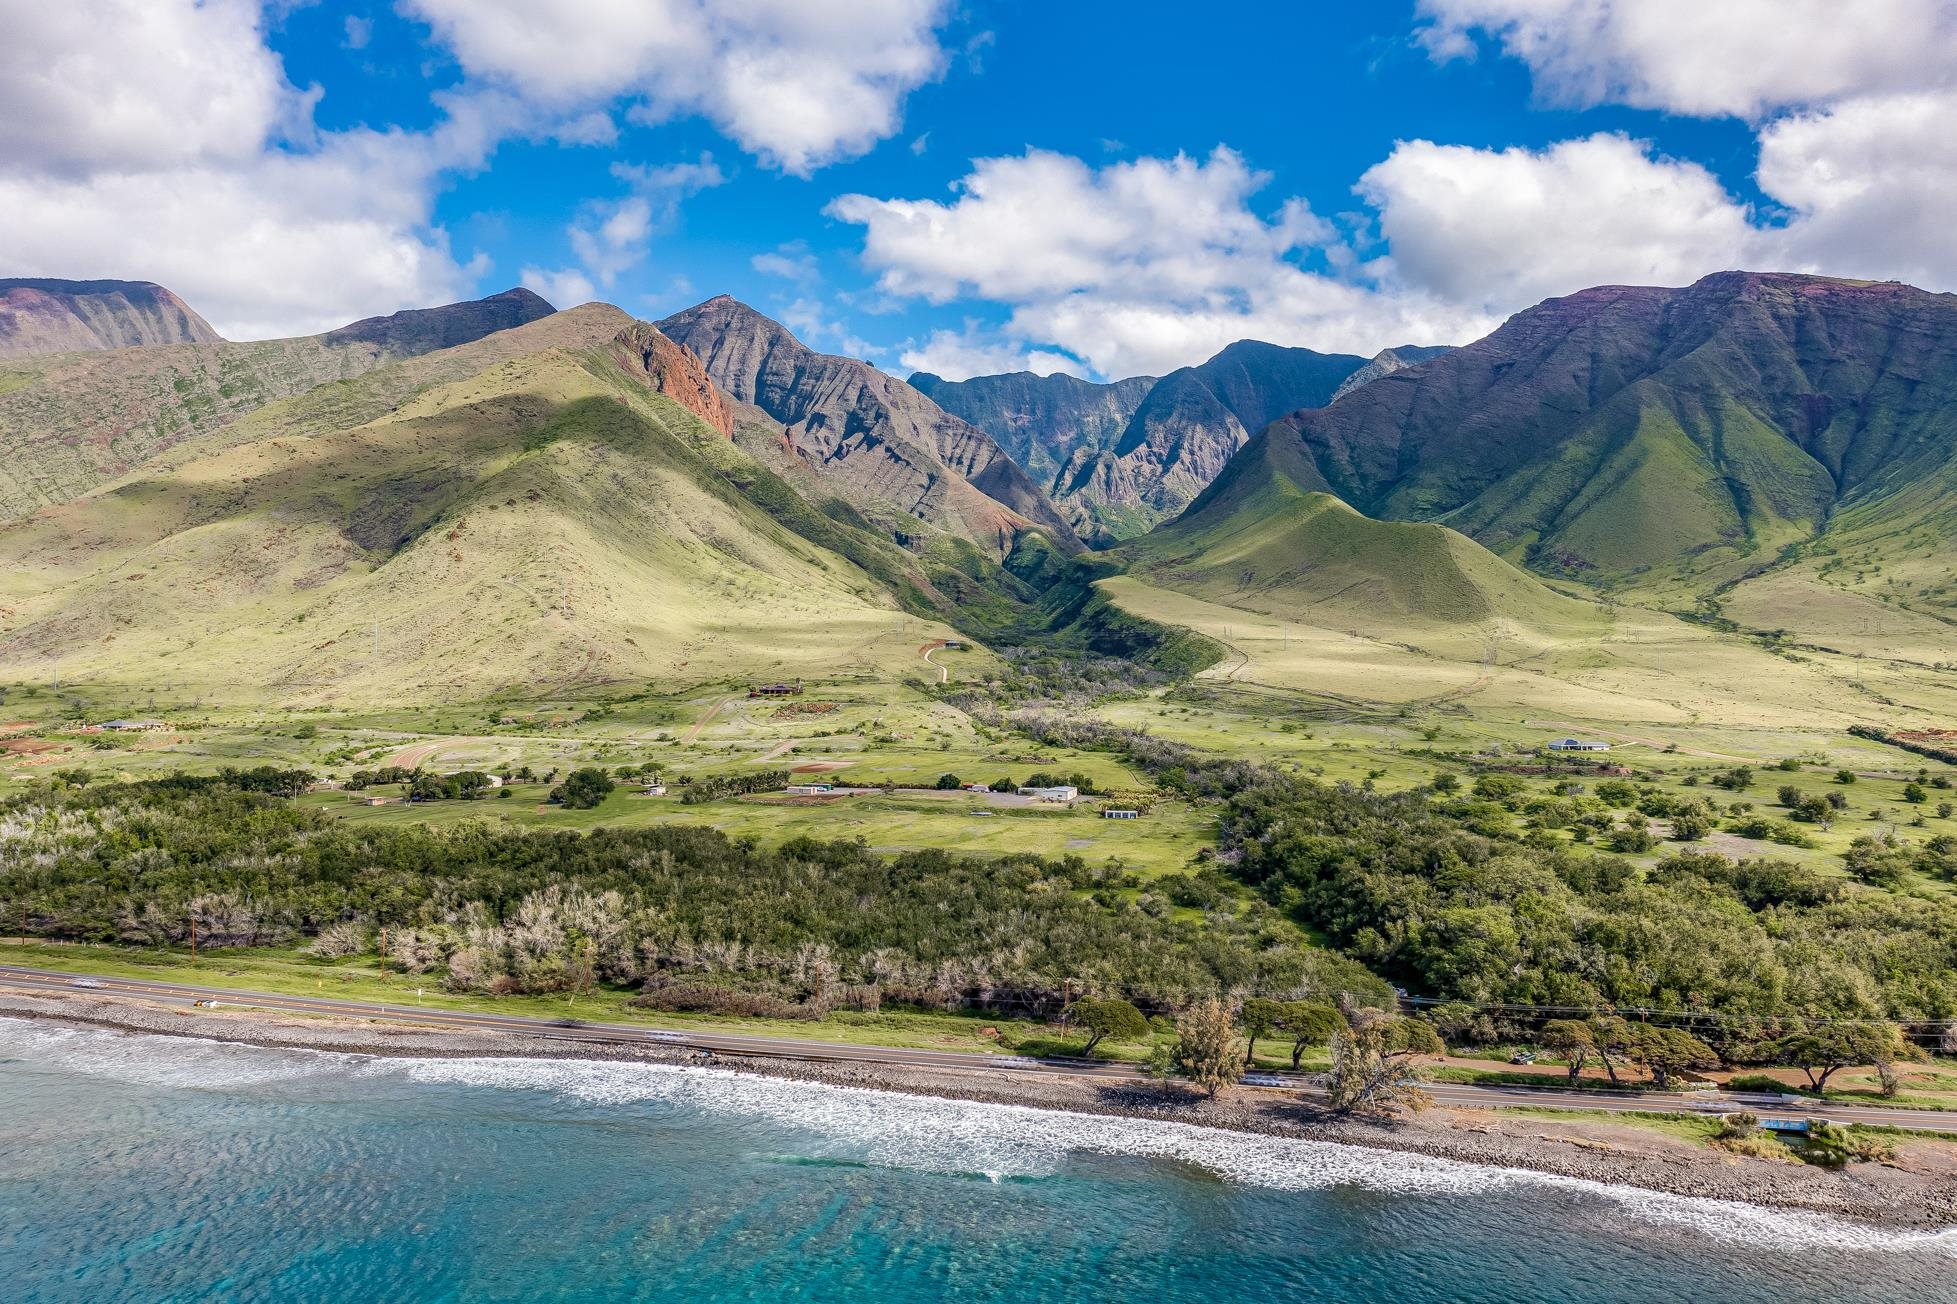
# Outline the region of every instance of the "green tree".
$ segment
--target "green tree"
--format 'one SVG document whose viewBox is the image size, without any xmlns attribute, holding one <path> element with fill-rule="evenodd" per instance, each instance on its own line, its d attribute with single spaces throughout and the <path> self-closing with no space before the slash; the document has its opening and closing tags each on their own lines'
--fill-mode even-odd
<svg viewBox="0 0 1957 1304">
<path fill-rule="evenodd" d="M 1254 1064 L 1255 1044 L 1260 1038 L 1274 1035 L 1283 1022 L 1286 1006 L 1281 1002 L 1268 998 L 1255 997 L 1246 999 L 1241 1010 L 1242 1025 L 1248 1041 L 1244 1062 L 1246 1069 Z"/>
<path fill-rule="evenodd" d="M 1582 1069 L 1586 1066 L 1590 1055 L 1597 1050 L 1596 1040 L 1589 1026 L 1580 1020 L 1559 1019 L 1546 1022 L 1539 1036 L 1540 1045 L 1566 1061 L 1569 1081 L 1573 1084 L 1579 1081 Z"/>
<path fill-rule="evenodd" d="M 1621 1085 L 1616 1068 L 1616 1060 L 1628 1056 L 1628 1044 L 1631 1034 L 1629 1022 L 1617 1016 L 1607 1015 L 1594 1018 L 1587 1023 L 1591 1042 L 1613 1088 Z"/>
<path fill-rule="evenodd" d="M 1820 1024 L 1782 1037 L 1759 1048 L 1756 1053 L 1764 1062 L 1786 1064 L 1801 1069 L 1814 1092 L 1825 1092 L 1829 1079 L 1841 1069 L 1858 1065 L 1874 1065 L 1913 1057 L 1914 1048 L 1907 1045 L 1896 1026 L 1885 1022 L 1861 1021 Z"/>
<path fill-rule="evenodd" d="M 1330 1077 L 1330 1102 L 1338 1112 L 1389 1112 L 1398 1108 L 1422 1109 L 1429 1099 L 1420 1088 L 1414 1061 L 1420 1055 L 1440 1055 L 1445 1048 L 1431 1025 L 1424 1021 L 1342 1000 L 1339 1011 L 1344 1027 L 1333 1036 L 1333 1065 Z"/>
<path fill-rule="evenodd" d="M 1656 1086 L 1662 1090 L 1667 1087 L 1672 1076 L 1689 1070 L 1715 1068 L 1719 1062 L 1717 1053 L 1700 1039 L 1680 1029 L 1647 1024 L 1630 1025 L 1626 1044 L 1628 1059 L 1649 1071 Z"/>
<path fill-rule="evenodd" d="M 1336 1009 L 1315 1002 L 1295 1001 L 1285 1004 L 1280 1026 L 1291 1039 L 1291 1063 L 1294 1071 L 1299 1068 L 1304 1051 L 1311 1047 L 1327 1044 L 1343 1023 Z"/>
<path fill-rule="evenodd" d="M 942 773 L 935 782 L 934 787 L 939 790 L 956 790 L 962 786 L 961 781 L 957 775 L 950 773 Z"/>
<path fill-rule="evenodd" d="M 1927 791 L 1921 783 L 1911 782 L 1904 786 L 1902 793 L 1903 799 L 1907 802 L 1915 804 L 1925 803 L 1929 797 Z"/>
<path fill-rule="evenodd" d="M 1834 782 L 1843 785 L 1851 785 L 1855 783 L 1858 777 L 1854 771 L 1850 769 L 1843 768 L 1837 770 L 1834 776 Z"/>
<path fill-rule="evenodd" d="M 550 799 L 560 803 L 567 809 L 595 809 L 616 787 L 612 778 L 600 769 L 586 767 L 574 771 L 550 795 Z"/>
<path fill-rule="evenodd" d="M 1622 826 L 1612 832 L 1609 844 L 1613 851 L 1629 854 L 1638 854 L 1649 851 L 1656 843 L 1651 833 L 1646 818 L 1640 814 L 1634 813 L 1627 816 Z"/>
<path fill-rule="evenodd" d="M 1713 824 L 1710 818 L 1698 812 L 1677 815 L 1672 821 L 1672 839 L 1680 841 L 1698 841 L 1707 837 L 1713 830 Z"/>
<path fill-rule="evenodd" d="M 1235 1047 L 1236 1029 L 1229 1010 L 1220 1000 L 1210 999 L 1191 1005 L 1177 1020 L 1176 1064 L 1180 1072 L 1209 1096 L 1214 1097 L 1220 1089 L 1235 1082 L 1241 1077 L 1242 1066 Z"/>
<path fill-rule="evenodd" d="M 1079 1053 L 1083 1057 L 1091 1057 L 1098 1044 L 1105 1038 L 1112 1037 L 1119 1041 L 1131 1041 L 1147 1035 L 1148 1023 L 1137 1007 L 1127 1000 L 1084 998 L 1075 1002 L 1068 1012 L 1068 1024 L 1089 1033 L 1089 1038 Z"/>
<path fill-rule="evenodd" d="M 1434 792 L 1440 795 L 1450 795 L 1458 791 L 1460 787 L 1460 780 L 1455 774 L 1443 772 L 1435 775 L 1431 785 Z"/>
</svg>

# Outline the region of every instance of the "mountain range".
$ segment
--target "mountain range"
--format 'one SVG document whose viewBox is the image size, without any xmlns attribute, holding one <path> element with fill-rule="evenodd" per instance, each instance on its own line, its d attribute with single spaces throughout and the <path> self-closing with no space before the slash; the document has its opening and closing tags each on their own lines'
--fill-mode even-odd
<svg viewBox="0 0 1957 1304">
<path fill-rule="evenodd" d="M 1170 639 L 1096 597 L 1095 578 L 1124 569 L 1148 583 L 1289 620 L 1516 631 L 1588 628 L 1601 595 L 1936 665 L 1957 659 L 1957 296 L 1809 276 L 1729 273 L 1680 289 L 1601 287 L 1539 304 L 1472 345 L 1356 357 L 1240 341 L 1200 366 L 1108 384 L 1026 374 L 907 384 L 859 360 L 811 351 L 783 325 L 723 295 L 653 324 L 598 303 L 559 313 L 527 291 L 365 321 L 317 337 L 243 344 L 202 340 L 28 356 L 0 366 L 0 665 L 254 689 L 290 700 L 452 700 L 528 687 L 902 663 L 908 621 L 988 639 L 1066 639 L 1135 656 Z"/>
<path fill-rule="evenodd" d="M 906 538 L 925 530 L 966 540 L 997 560 L 1007 557 L 1027 532 L 1039 529 L 1065 550 L 1077 551 L 1081 544 L 1053 504 L 1012 458 L 984 431 L 948 413 L 916 389 L 857 359 L 815 353 L 782 326 L 724 294 L 660 322 L 662 332 L 699 354 L 711 379 L 745 409 L 737 423 L 736 441 L 786 478 L 820 497 L 840 498 L 887 532 Z"/>
<path fill-rule="evenodd" d="M 1957 522 L 1957 297 L 1897 285 L 1784 274 L 1719 273 L 1685 288 L 1597 287 L 1523 311 L 1483 340 L 1367 384 L 1329 406 L 1276 420 L 1206 490 L 1198 511 L 1239 497 L 1282 462 L 1300 484 L 1325 491 L 1376 517 L 1441 521 L 1538 574 L 1680 608 L 1719 604 L 1781 568 L 1828 569 L 1833 585 L 1939 620 L 1953 608 L 1950 541 Z"/>
<path fill-rule="evenodd" d="M 947 410 L 988 431 L 1040 482 L 1082 535 L 1107 540 L 1132 537 L 1177 514 L 1209 484 L 1250 436 L 1281 415 L 1328 403 L 1357 384 L 1445 352 L 1444 348 L 1410 347 L 1385 351 L 1372 359 L 1245 340 L 1230 345 L 1206 362 L 1159 377 L 1136 377 L 1100 385 L 1060 373 L 1043 377 L 1024 372 L 952 382 L 926 372 L 911 376 L 911 383 Z"/>
</svg>

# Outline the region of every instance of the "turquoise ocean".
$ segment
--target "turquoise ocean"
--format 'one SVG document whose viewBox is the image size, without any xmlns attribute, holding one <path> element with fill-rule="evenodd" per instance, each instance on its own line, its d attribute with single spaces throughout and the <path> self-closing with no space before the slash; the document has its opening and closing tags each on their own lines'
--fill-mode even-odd
<svg viewBox="0 0 1957 1304">
<path fill-rule="evenodd" d="M 1334 1145 L 1246 1136 L 1192 1127 L 934 1100 L 742 1076 L 711 1068 L 486 1059 L 398 1060 L 280 1050 L 0 1019 L 0 1300 L 23 1304 L 183 1301 L 1033 1300 L 1426 1301 L 1957 1301 L 1957 1235 L 1895 1235 L 1844 1223 Z"/>
</svg>

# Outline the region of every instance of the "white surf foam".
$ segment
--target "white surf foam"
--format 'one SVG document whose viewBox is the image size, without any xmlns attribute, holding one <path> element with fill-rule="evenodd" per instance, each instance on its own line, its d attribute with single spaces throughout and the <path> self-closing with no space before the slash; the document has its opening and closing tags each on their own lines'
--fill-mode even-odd
<svg viewBox="0 0 1957 1304">
<path fill-rule="evenodd" d="M 1187 1124 L 916 1096 L 895 1092 L 779 1080 L 718 1069 L 576 1061 L 457 1059 L 412 1062 L 403 1070 L 421 1081 L 552 1091 L 601 1105 L 662 1099 L 801 1129 L 829 1154 L 857 1156 L 892 1167 L 1034 1177 L 1057 1171 L 1071 1153 L 1150 1157 L 1197 1166 L 1232 1182 L 1290 1191 L 1353 1187 L 1386 1194 L 1480 1196 L 1528 1188 L 1553 1188 L 1610 1201 L 1625 1212 L 1650 1222 L 1688 1229 L 1731 1243 L 1784 1250 L 1797 1247 L 1935 1251 L 1957 1258 L 1957 1232 L 1915 1233 L 1888 1231 L 1814 1214 L 1774 1210 L 1732 1201 L 1685 1197 L 1579 1179 L 1342 1144 L 1263 1136 Z"/>
<path fill-rule="evenodd" d="M 792 1128 L 819 1157 L 852 1158 L 897 1168 L 981 1174 L 992 1179 L 1050 1175 L 1078 1153 L 1138 1157 L 1190 1164 L 1233 1182 L 1289 1192 L 1351 1187 L 1385 1194 L 1483 1196 L 1535 1188 L 1603 1200 L 1646 1222 L 1691 1230 L 1722 1241 L 1785 1251 L 1798 1248 L 1929 1251 L 1957 1258 L 1957 1232 L 1917 1233 L 1887 1231 L 1818 1215 L 1660 1193 L 1578 1179 L 1332 1143 L 1268 1137 L 1185 1124 L 945 1099 L 775 1079 L 720 1069 L 596 1061 L 482 1058 L 403 1060 L 320 1051 L 270 1049 L 197 1039 L 81 1028 L 0 1018 L 0 1056 L 118 1081 L 168 1087 L 219 1089 L 331 1074 L 400 1076 L 413 1082 L 542 1091 L 595 1105 L 665 1102 Z"/>
</svg>

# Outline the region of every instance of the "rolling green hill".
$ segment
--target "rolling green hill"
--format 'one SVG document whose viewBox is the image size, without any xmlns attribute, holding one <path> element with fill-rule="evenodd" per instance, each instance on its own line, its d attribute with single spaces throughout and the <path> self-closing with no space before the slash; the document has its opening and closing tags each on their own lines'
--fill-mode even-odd
<svg viewBox="0 0 1957 1304">
<path fill-rule="evenodd" d="M 1182 518 L 1116 550 L 1135 577 L 1220 604 L 1308 623 L 1404 632 L 1415 627 L 1506 627 L 1513 637 L 1604 626 L 1607 620 L 1600 608 L 1559 594 L 1454 530 L 1435 524 L 1376 520 L 1365 517 L 1325 490 L 1322 478 L 1287 445 L 1261 436 L 1249 444 L 1205 497 Z"/>
<path fill-rule="evenodd" d="M 426 359 L 403 365 L 412 373 L 353 382 L 364 403 L 331 393 L 310 395 L 279 416 L 279 429 L 118 483 L 0 529 L 0 673 L 172 687 L 229 699 L 316 703 L 434 702 L 638 681 L 697 682 L 737 675 L 773 676 L 915 665 L 916 643 L 932 629 L 904 616 L 880 577 L 791 528 L 729 473 L 783 488 L 688 406 L 712 391 L 690 353 L 652 354 L 653 329 L 640 323 L 613 339 L 504 357 L 490 349 L 474 373 L 428 385 Z M 322 412 L 352 412 L 354 424 L 322 430 Z M 394 393 L 402 400 L 369 417 L 367 407 Z"/>
</svg>

